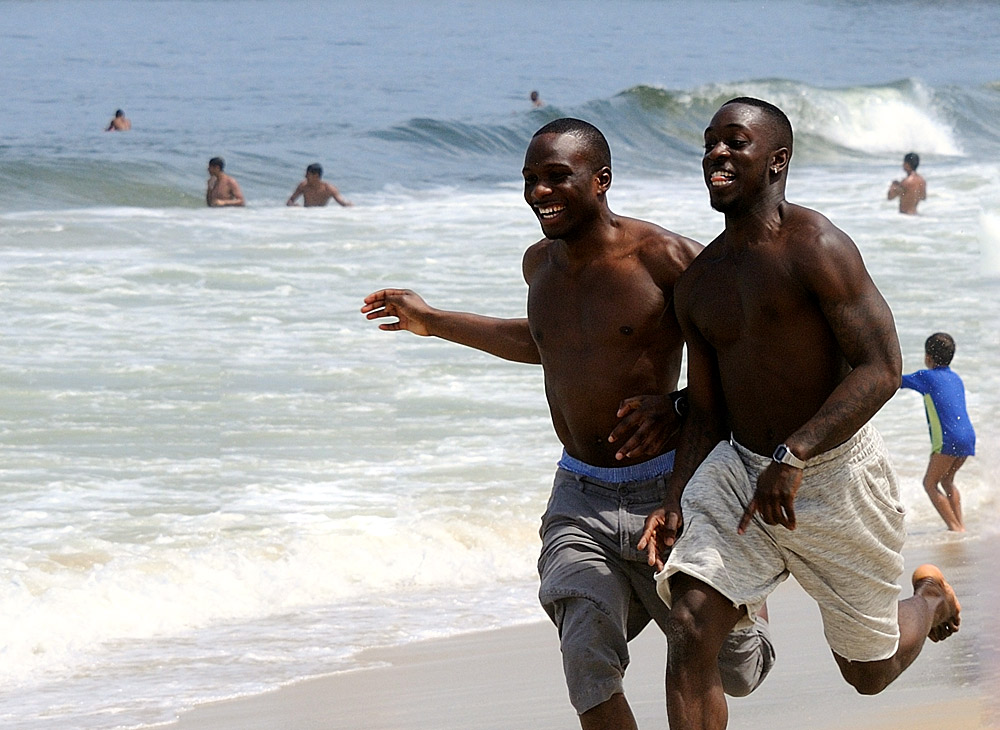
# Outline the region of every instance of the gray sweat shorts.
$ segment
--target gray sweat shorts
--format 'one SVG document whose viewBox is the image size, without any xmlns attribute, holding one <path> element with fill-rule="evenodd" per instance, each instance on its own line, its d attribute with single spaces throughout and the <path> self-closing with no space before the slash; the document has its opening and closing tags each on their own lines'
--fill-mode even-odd
<svg viewBox="0 0 1000 730">
<path fill-rule="evenodd" d="M 894 655 L 898 644 L 897 606 L 900 589 L 897 580 L 903 568 L 901 550 L 905 536 L 904 515 L 895 475 L 879 432 L 869 424 L 843 444 L 808 461 L 795 502 L 797 529 L 767 525 L 756 514 L 743 536 L 736 534 L 737 526 L 754 493 L 758 477 L 772 461 L 737 444 L 720 442 L 690 479 L 682 498 L 685 528 L 656 579 L 661 596 L 669 602 L 669 577 L 678 572 L 688 574 L 715 588 L 736 606 L 746 606 L 748 617 L 736 626 L 745 625 L 756 613 L 769 595 L 790 573 L 819 606 L 828 644 L 837 655 L 852 661 L 877 661 Z"/>
<path fill-rule="evenodd" d="M 663 632 L 670 611 L 657 594 L 653 568 L 646 563 L 646 554 L 635 549 L 648 514 L 663 503 L 666 478 L 672 468 L 673 452 L 642 464 L 610 470 L 594 467 L 563 455 L 540 530 L 542 549 L 538 564 L 540 579 L 539 600 L 559 631 L 565 676 L 571 703 L 580 715 L 623 691 L 622 680 L 630 659 L 627 645 L 652 619 Z M 733 631 L 720 653 L 719 666 L 725 691 L 734 696 L 747 695 L 761 683 L 775 661 L 766 622 L 759 619 L 753 626 Z"/>
</svg>

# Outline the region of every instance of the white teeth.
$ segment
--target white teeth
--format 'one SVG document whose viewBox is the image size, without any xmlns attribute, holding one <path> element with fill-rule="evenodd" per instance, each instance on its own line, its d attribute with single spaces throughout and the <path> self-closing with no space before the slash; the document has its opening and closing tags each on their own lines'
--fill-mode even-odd
<svg viewBox="0 0 1000 730">
<path fill-rule="evenodd" d="M 562 206 L 546 206 L 544 207 L 538 207 L 537 210 L 539 215 L 543 217 L 552 217 L 560 212 L 565 208 Z"/>
<path fill-rule="evenodd" d="M 710 177 L 710 184 L 715 187 L 721 187 L 730 183 L 733 179 L 733 175 L 727 171 L 714 171 Z"/>
</svg>

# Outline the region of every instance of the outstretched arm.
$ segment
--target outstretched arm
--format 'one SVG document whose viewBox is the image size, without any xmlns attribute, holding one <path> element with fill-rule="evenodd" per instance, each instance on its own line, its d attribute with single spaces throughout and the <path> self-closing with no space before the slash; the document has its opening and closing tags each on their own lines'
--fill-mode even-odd
<svg viewBox="0 0 1000 730">
<path fill-rule="evenodd" d="M 483 351 L 506 360 L 540 365 L 540 355 L 532 337 L 526 318 L 512 319 L 495 318 L 471 313 L 440 310 L 430 307 L 417 293 L 404 289 L 384 289 L 368 295 L 360 311 L 370 320 L 396 316 L 397 321 L 381 323 L 378 328 L 387 331 L 407 330 L 421 336 L 434 336 Z"/>
</svg>

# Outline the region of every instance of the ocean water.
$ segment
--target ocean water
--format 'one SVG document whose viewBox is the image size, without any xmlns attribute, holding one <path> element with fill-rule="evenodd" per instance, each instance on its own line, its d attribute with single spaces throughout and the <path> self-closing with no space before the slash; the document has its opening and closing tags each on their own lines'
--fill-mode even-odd
<svg viewBox="0 0 1000 730">
<path fill-rule="evenodd" d="M 0 724 L 26 730 L 142 727 L 169 721 L 196 702 L 257 692 L 308 676 L 354 668 L 359 649 L 540 619 L 535 601 L 537 533 L 559 447 L 549 423 L 539 371 L 437 341 L 380 331 L 357 312 L 366 293 L 386 285 L 411 286 L 439 306 L 512 317 L 525 312 L 520 255 L 541 234 L 520 193 L 520 163 L 530 134 L 548 119 L 571 114 L 596 122 L 608 136 L 616 162 L 611 207 L 707 242 L 722 229 L 700 179 L 700 133 L 718 104 L 741 93 L 765 97 L 788 111 L 797 133 L 788 197 L 823 212 L 853 237 L 896 316 L 907 371 L 922 367 L 922 340 L 933 331 L 951 331 L 959 345 L 953 368 L 964 377 L 980 452 L 959 474 L 970 534 L 948 536 L 920 487 L 929 445 L 920 396 L 903 391 L 876 416 L 899 470 L 912 542 L 969 541 L 996 530 L 1000 247 L 1000 7 L 992 2 L 572 2 L 287 3 L 283 1 L 0 2 L 0 121 Z M 283 206 L 307 165 L 316 160 L 355 207 L 303 210 Z M 930 191 L 918 217 L 901 217 L 884 193 L 910 150 L 919 151 Z M 249 199 L 244 210 L 204 209 L 205 164 L 221 154 Z M 127 135 L 101 132 L 119 106 L 134 122 Z M 532 111 L 526 95 L 535 87 L 548 106 Z"/>
</svg>

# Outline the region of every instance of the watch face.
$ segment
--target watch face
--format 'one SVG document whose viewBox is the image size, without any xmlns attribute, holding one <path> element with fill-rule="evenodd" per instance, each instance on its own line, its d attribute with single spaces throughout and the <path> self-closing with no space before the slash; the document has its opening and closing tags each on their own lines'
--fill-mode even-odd
<svg viewBox="0 0 1000 730">
<path fill-rule="evenodd" d="M 786 457 L 788 453 L 788 449 L 784 444 L 780 444 L 776 449 L 773 456 L 774 460 L 784 463 Z"/>
</svg>

